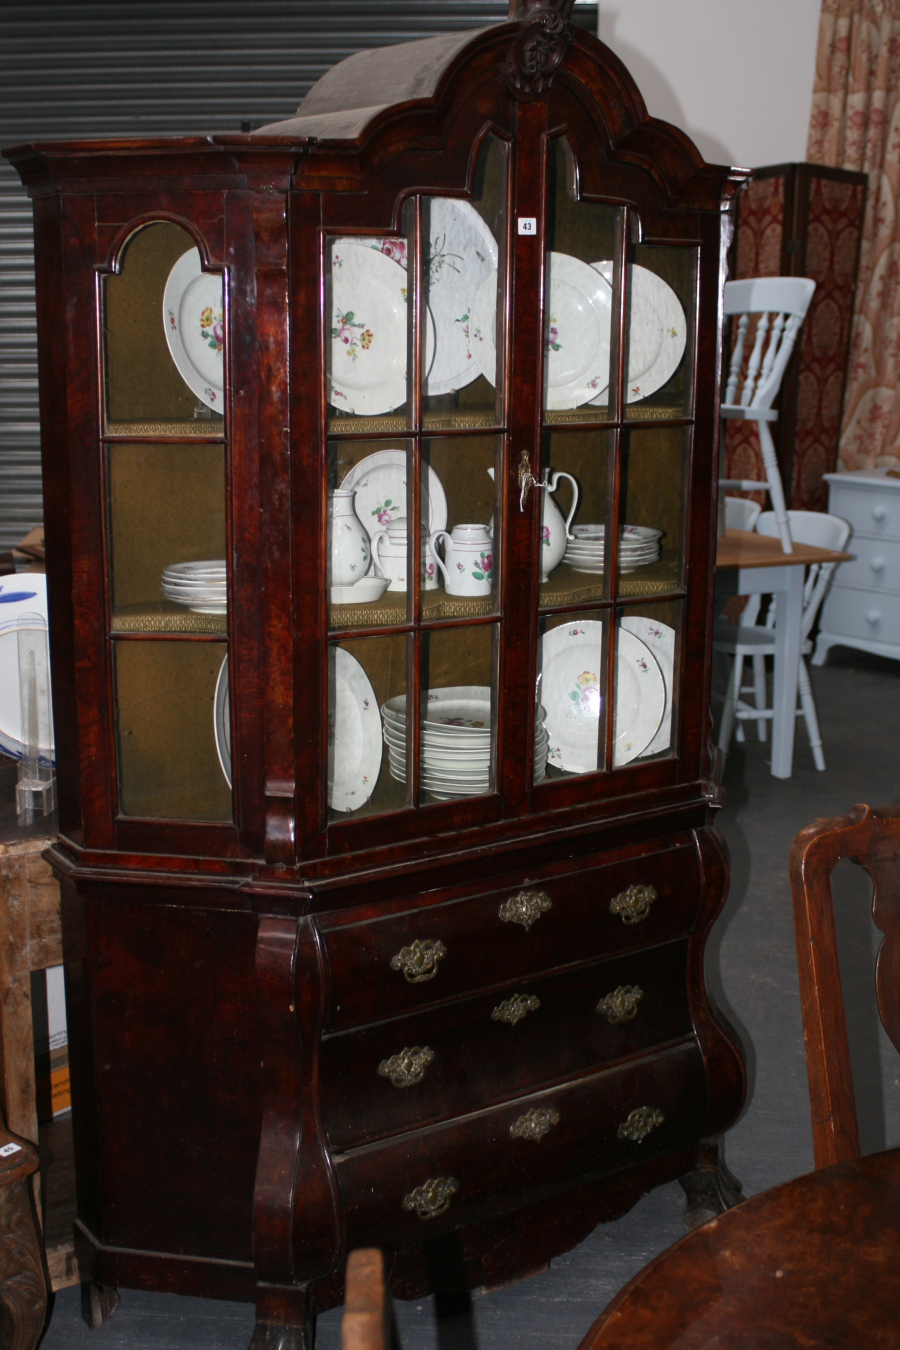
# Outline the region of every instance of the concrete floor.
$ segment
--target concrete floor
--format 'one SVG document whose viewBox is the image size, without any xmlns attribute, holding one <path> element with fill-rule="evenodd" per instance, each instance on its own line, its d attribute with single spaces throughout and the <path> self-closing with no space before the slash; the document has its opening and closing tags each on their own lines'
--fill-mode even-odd
<svg viewBox="0 0 900 1350">
<path fill-rule="evenodd" d="M 858 801 L 882 806 L 900 800 L 900 664 L 844 650 L 832 651 L 828 666 L 811 672 L 828 766 L 823 774 L 815 771 L 802 722 L 798 722 L 794 777 L 784 783 L 770 777 L 766 746 L 750 731 L 745 746 L 734 744 L 725 770 L 726 804 L 718 820 L 732 853 L 732 891 L 708 946 L 709 982 L 744 1043 L 750 1077 L 749 1102 L 727 1141 L 728 1162 L 750 1195 L 811 1169 L 813 1161 L 788 872 L 789 846 L 799 830 L 817 818 L 842 814 Z M 599 1228 L 575 1250 L 557 1259 L 545 1273 L 491 1294 L 476 1293 L 437 1317 L 434 1298 L 397 1305 L 404 1350 L 495 1350 L 575 1347 L 606 1303 L 648 1260 L 682 1235 L 682 1193 L 677 1183 L 651 1193 L 620 1221 Z M 900 1061 L 879 1025 L 871 984 L 876 932 L 868 919 L 869 878 L 848 862 L 835 873 L 835 893 L 863 1148 L 866 1152 L 900 1143 Z M 254 1325 L 251 1307 L 123 1290 L 119 1310 L 101 1332 L 90 1333 L 80 1320 L 78 1289 L 57 1295 L 43 1350 L 177 1350 L 246 1350 Z M 319 1318 L 317 1350 L 339 1350 L 340 1309 Z"/>
</svg>

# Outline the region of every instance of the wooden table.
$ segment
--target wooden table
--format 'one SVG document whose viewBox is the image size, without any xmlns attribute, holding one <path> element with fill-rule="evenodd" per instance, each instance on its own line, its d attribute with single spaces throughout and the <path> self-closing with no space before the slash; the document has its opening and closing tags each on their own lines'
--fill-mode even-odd
<svg viewBox="0 0 900 1350">
<path fill-rule="evenodd" d="M 729 530 L 718 540 L 716 586 L 717 601 L 730 595 L 774 594 L 780 597 L 776 624 L 773 686 L 772 775 L 779 778 L 789 778 L 791 774 L 796 717 L 797 692 L 802 640 L 803 592 L 806 565 L 849 560 L 852 554 L 796 543 L 792 554 L 783 553 L 779 539 L 750 532 Z"/>
<path fill-rule="evenodd" d="M 38 1128 L 30 973 L 63 963 L 59 887 L 42 854 L 53 840 L 35 831 L 29 835 L 16 829 L 14 815 L 0 820 L 0 1105 L 10 1131 L 41 1147 L 41 1176 L 38 1194 L 43 1221 L 48 1269 L 54 1290 L 79 1282 L 71 1230 L 74 1216 L 74 1176 L 70 1115 Z"/>
<path fill-rule="evenodd" d="M 661 1254 L 617 1296 L 590 1330 L 578 1350 L 735 1350 L 758 1350 L 811 1350 L 831 1345 L 846 1350 L 895 1350 L 900 1343 L 900 1149 L 893 1149 L 807 1175 L 763 1193 L 707 1223 Z"/>
</svg>

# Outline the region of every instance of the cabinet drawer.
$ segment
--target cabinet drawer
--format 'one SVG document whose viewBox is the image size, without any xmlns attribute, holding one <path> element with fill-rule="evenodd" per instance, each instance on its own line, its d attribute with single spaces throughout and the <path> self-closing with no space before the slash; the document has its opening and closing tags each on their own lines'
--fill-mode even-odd
<svg viewBox="0 0 900 1350">
<path fill-rule="evenodd" d="M 829 512 L 846 520 L 853 526 L 854 537 L 858 532 L 870 536 L 900 538 L 900 491 L 888 488 L 882 489 L 875 487 L 862 488 L 832 483 L 829 496 Z M 854 538 L 854 552 L 857 544 Z"/>
<path fill-rule="evenodd" d="M 334 1030 L 382 1020 L 431 1004 L 504 984 L 523 976 L 631 948 L 654 945 L 690 931 L 699 901 L 700 872 L 698 855 L 694 845 L 682 845 L 598 867 L 596 859 L 578 860 L 549 876 L 531 876 L 481 894 L 353 922 L 325 916 L 321 926 L 330 970 L 331 992 L 325 1030 Z"/>
<path fill-rule="evenodd" d="M 820 628 L 822 632 L 877 641 L 900 643 L 900 595 L 880 594 L 833 585 L 826 599 L 820 622 Z"/>
<path fill-rule="evenodd" d="M 693 1033 L 686 986 L 688 941 L 681 941 L 506 986 L 486 995 L 434 1008 L 369 1028 L 325 1037 L 320 1052 L 323 1115 L 331 1147 L 338 1150 L 470 1111 L 522 1092 L 561 1080 Z"/>
<path fill-rule="evenodd" d="M 566 1187 L 686 1146 L 702 1135 L 706 1112 L 706 1090 L 702 1054 L 696 1045 L 664 1052 L 545 1092 L 523 1096 L 487 1111 L 336 1157 L 335 1169 L 342 1195 L 346 1240 L 349 1247 L 414 1242 L 503 1212 L 527 1199 L 531 1203 Z"/>
<path fill-rule="evenodd" d="M 883 591 L 900 593 L 900 541 L 870 539 L 860 536 L 853 540 L 854 559 L 838 565 L 834 577 L 835 583 L 845 587 L 876 592 Z"/>
</svg>

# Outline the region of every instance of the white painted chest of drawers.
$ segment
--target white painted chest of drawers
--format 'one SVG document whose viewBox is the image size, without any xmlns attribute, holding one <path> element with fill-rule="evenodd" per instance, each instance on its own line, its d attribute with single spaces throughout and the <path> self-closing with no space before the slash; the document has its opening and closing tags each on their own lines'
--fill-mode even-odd
<svg viewBox="0 0 900 1350">
<path fill-rule="evenodd" d="M 874 469 L 824 475 L 829 484 L 829 512 L 848 521 L 852 527 L 851 541 L 847 546 L 855 555 L 853 560 L 838 565 L 823 608 L 813 664 L 823 664 L 832 645 L 850 646 L 900 660 L 900 478 L 887 477 L 887 468 Z"/>
</svg>

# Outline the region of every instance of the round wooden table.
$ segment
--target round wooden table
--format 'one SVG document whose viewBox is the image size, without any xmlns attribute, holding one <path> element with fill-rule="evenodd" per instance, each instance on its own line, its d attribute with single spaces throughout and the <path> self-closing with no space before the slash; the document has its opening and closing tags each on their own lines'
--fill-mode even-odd
<svg viewBox="0 0 900 1350">
<path fill-rule="evenodd" d="M 590 1330 L 578 1350 L 725 1350 L 725 1346 L 759 1350 L 843 1350 L 900 1347 L 900 1149 L 893 1149 L 806 1175 L 756 1196 L 697 1229 L 663 1253 L 621 1291 Z"/>
</svg>

